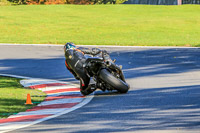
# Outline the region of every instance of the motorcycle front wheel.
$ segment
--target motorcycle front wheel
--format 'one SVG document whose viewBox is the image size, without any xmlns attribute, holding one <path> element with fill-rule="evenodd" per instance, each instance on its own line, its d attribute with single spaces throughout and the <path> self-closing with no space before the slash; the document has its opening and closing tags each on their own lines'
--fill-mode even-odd
<svg viewBox="0 0 200 133">
<path fill-rule="evenodd" d="M 114 89 L 121 93 L 125 93 L 129 90 L 130 86 L 126 83 L 120 79 L 117 78 L 113 75 L 107 70 L 106 69 L 102 69 L 99 74 L 99 78 L 103 81 L 108 84 Z"/>
</svg>

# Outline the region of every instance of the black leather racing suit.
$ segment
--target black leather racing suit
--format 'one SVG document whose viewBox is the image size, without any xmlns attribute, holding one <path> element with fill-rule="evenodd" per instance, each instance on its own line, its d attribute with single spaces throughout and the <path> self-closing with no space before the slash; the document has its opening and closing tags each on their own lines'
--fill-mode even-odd
<svg viewBox="0 0 200 133">
<path fill-rule="evenodd" d="M 65 51 L 65 63 L 68 70 L 73 74 L 75 78 L 79 80 L 80 78 L 80 86 L 81 92 L 83 95 L 87 95 L 91 93 L 92 93 L 91 86 L 89 85 L 90 79 L 86 73 L 86 72 L 83 68 L 83 64 L 85 63 L 86 59 L 85 54 L 89 54 L 94 56 L 97 55 L 98 55 L 104 58 L 104 60 L 111 60 L 109 54 L 105 50 L 103 51 L 97 48 L 87 49 L 89 48 L 78 47 L 80 48 L 74 49 L 70 49 Z"/>
</svg>

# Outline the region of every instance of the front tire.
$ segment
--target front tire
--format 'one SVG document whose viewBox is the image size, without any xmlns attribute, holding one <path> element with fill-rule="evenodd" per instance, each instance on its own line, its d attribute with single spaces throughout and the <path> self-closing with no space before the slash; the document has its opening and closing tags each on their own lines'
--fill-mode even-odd
<svg viewBox="0 0 200 133">
<path fill-rule="evenodd" d="M 129 89 L 130 88 L 129 85 L 120 79 L 117 78 L 113 75 L 107 70 L 106 69 L 102 69 L 99 74 L 99 78 L 104 81 L 104 82 L 108 84 L 114 89 L 121 93 L 126 93 Z"/>
</svg>

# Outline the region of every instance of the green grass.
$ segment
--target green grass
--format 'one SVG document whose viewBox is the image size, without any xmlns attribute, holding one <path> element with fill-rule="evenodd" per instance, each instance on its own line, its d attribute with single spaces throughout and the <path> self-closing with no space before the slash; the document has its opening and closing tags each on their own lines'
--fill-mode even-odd
<svg viewBox="0 0 200 133">
<path fill-rule="evenodd" d="M 5 77 L 0 77 L 0 118 L 4 118 L 16 113 L 21 112 L 33 107 L 34 106 L 36 106 L 36 104 L 32 105 L 25 105 L 28 92 L 29 93 L 30 93 L 32 101 L 33 102 L 39 103 L 45 99 L 46 94 L 38 90 L 25 89 L 20 85 L 19 81 L 20 79 Z"/>
<path fill-rule="evenodd" d="M 124 45 L 169 46 L 200 46 L 200 5 L 194 5 L 171 6 L 145 5 L 38 5 L 28 6 L 25 5 L 21 6 L 4 6 L 0 7 L 0 43 L 39 43 L 62 44 L 71 41 L 77 44 L 89 45 L 93 44 L 98 45 Z"/>
</svg>

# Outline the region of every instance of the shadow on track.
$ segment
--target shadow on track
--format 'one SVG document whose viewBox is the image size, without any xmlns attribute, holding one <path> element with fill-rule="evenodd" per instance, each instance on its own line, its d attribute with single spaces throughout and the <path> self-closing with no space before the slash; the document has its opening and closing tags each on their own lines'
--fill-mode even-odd
<svg viewBox="0 0 200 133">
<path fill-rule="evenodd" d="M 124 51 L 112 52 L 110 57 L 117 60 L 116 64 L 123 65 L 123 70 L 126 78 L 135 78 L 139 77 L 156 75 L 161 74 L 179 73 L 196 70 L 200 70 L 200 49 L 160 49 L 138 50 L 129 51 L 128 50 Z M 64 80 L 67 78 L 73 78 L 73 76 L 66 70 L 64 62 L 64 56 L 59 57 L 50 58 L 42 59 L 29 58 L 19 59 L 0 59 L 0 73 L 5 73 L 32 77 L 37 78 L 44 78 Z M 51 55 L 48 56 L 51 57 Z"/>
<path fill-rule="evenodd" d="M 200 70 L 200 49 L 150 49 L 148 50 L 137 51 L 131 52 L 132 51 L 113 52 L 111 55 L 112 57 L 117 59 L 117 62 L 120 66 L 122 63 L 123 67 L 123 70 L 126 78 L 136 78 L 140 77 L 157 75 L 162 74 L 171 74 L 187 72 L 196 70 Z"/>
<path fill-rule="evenodd" d="M 57 79 L 63 78 L 65 77 L 69 78 L 74 77 L 66 70 L 64 60 L 61 56 L 61 58 L 42 59 L 0 59 L 0 73 L 10 74 L 24 76 L 36 78 Z"/>
<path fill-rule="evenodd" d="M 146 130 L 146 131 L 153 130 L 169 130 L 196 129 L 200 129 L 200 124 L 199 120 L 200 116 L 200 96 L 199 98 L 200 90 L 200 84 L 195 86 L 186 86 L 163 88 L 159 88 L 145 89 L 133 91 L 130 91 L 126 94 L 120 94 L 116 95 L 116 93 L 104 94 L 98 94 L 92 102 L 96 104 L 90 104 L 81 109 L 82 112 L 73 111 L 69 114 L 63 115 L 50 121 L 43 122 L 43 125 L 48 125 L 48 129 L 39 127 L 39 129 L 36 128 L 24 130 L 30 132 L 39 132 L 43 131 L 50 132 L 54 131 L 65 132 L 63 131 L 80 133 L 87 132 L 124 132 Z M 118 102 L 123 96 L 123 101 Z M 110 96 L 112 96 L 112 102 L 110 102 Z M 55 127 L 55 123 L 60 126 Z M 114 103 L 118 106 L 113 106 Z M 130 103 L 132 104 L 125 104 Z"/>
<path fill-rule="evenodd" d="M 63 115 L 57 118 L 46 121 L 40 125 L 36 125 L 31 128 L 24 129 L 23 132 L 53 132 L 51 131 L 60 132 L 117 132 L 145 130 L 183 129 L 196 129 L 200 130 L 200 121 L 199 123 L 200 115 L 200 85 L 190 85 L 186 86 L 167 87 L 157 88 L 145 88 L 138 90 L 130 90 L 127 94 L 107 93 L 98 93 L 96 97 L 87 105 L 80 110 L 76 110 L 68 114 Z M 122 65 L 126 79 L 132 79 L 142 77 L 164 74 L 174 74 L 178 73 L 180 74 L 186 72 L 195 71 L 199 72 L 200 68 L 200 49 L 161 49 L 137 50 L 129 51 L 128 49 L 125 51 L 119 51 L 111 53 L 111 57 L 117 59 L 117 64 Z M 64 65 L 64 57 L 56 57 L 58 58 L 44 59 L 0 59 L 0 73 L 7 73 L 9 72 L 13 74 L 44 78 L 57 79 L 62 79 L 71 78 L 72 76 L 66 69 Z"/>
</svg>

